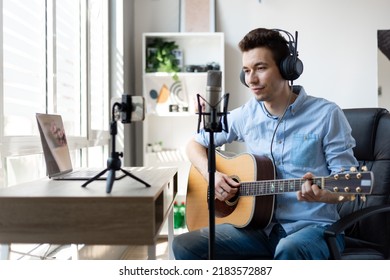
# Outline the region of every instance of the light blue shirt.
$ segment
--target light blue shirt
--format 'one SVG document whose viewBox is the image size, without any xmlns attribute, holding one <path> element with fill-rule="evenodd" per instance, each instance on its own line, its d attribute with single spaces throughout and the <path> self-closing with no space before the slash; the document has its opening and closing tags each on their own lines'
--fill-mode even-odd
<svg viewBox="0 0 390 280">
<path fill-rule="evenodd" d="M 301 178 L 306 172 L 310 172 L 317 176 L 327 176 L 334 173 L 338 173 L 342 170 L 347 170 L 352 166 L 359 166 L 352 152 L 355 142 L 351 135 L 351 128 L 342 111 L 335 103 L 319 98 L 307 95 L 303 87 L 295 85 L 293 91 L 299 95 L 294 103 L 289 106 L 284 117 L 277 128 L 272 145 L 272 152 L 278 179 L 292 179 Z M 252 98 L 244 105 L 231 111 L 228 115 L 228 132 L 214 133 L 215 145 L 218 146 L 235 141 L 245 142 L 248 152 L 257 155 L 265 155 L 271 159 L 271 141 L 279 119 L 269 114 L 263 103 Z M 273 220 L 280 223 L 288 234 L 296 231 L 308 225 L 313 224 L 326 225 L 338 220 L 337 204 L 302 202 L 297 201 L 295 192 L 277 195 Z M 196 135 L 196 140 L 206 148 L 209 144 L 209 133 L 202 130 Z"/>
</svg>

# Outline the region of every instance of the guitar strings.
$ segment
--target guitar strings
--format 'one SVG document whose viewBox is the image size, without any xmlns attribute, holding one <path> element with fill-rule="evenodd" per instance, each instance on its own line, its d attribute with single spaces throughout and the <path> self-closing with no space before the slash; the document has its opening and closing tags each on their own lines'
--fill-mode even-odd
<svg viewBox="0 0 390 280">
<path fill-rule="evenodd" d="M 301 186 L 307 179 L 281 179 L 279 180 L 269 180 L 250 182 L 241 182 L 240 192 L 246 195 L 255 194 L 269 194 L 289 192 L 295 191 L 299 190 Z M 344 182 L 340 178 L 328 177 L 318 177 L 313 179 L 317 185 L 321 188 L 326 189 L 332 189 L 332 187 L 348 187 L 344 185 L 339 185 Z M 361 181 L 357 178 L 351 178 L 346 181 L 351 182 L 350 186 L 356 180 Z M 325 180 L 325 186 L 322 186 L 323 180 Z M 336 182 L 337 185 L 329 186 Z M 356 186 L 360 186 L 360 184 L 353 184 Z"/>
</svg>

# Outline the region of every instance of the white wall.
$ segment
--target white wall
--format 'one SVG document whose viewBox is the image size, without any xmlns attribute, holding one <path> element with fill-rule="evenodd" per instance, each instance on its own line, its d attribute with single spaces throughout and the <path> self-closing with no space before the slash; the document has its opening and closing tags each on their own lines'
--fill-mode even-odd
<svg viewBox="0 0 390 280">
<path fill-rule="evenodd" d="M 226 79 L 225 86 L 226 90 L 230 92 L 230 108 L 240 105 L 251 96 L 249 90 L 240 85 L 238 75 L 241 68 L 241 55 L 236 44 L 250 30 L 257 27 L 276 28 L 284 29 L 292 33 L 299 31 L 298 46 L 300 57 L 304 64 L 304 72 L 295 83 L 303 85 L 309 94 L 326 98 L 337 103 L 340 107 L 345 108 L 378 106 L 377 90 L 378 86 L 377 61 L 377 29 L 389 29 L 390 25 L 389 15 L 390 7 L 390 1 L 384 0 L 363 1 L 359 0 L 329 0 L 325 1 L 313 0 L 262 0 L 261 2 L 254 0 L 216 0 L 217 20 L 217 31 L 225 32 L 226 50 L 225 75 Z M 243 151 L 243 145 L 234 144 L 227 147 L 234 152 Z"/>
<path fill-rule="evenodd" d="M 377 30 L 390 28 L 389 16 L 390 2 L 385 0 L 360 1 L 356 0 L 330 0 L 324 1 L 302 0 L 264 0 L 260 1 L 250 0 L 239 1 L 233 0 L 217 0 L 217 30 L 225 32 L 227 52 L 226 69 L 226 88 L 232 92 L 232 99 L 236 93 L 246 89 L 239 86 L 238 80 L 241 58 L 237 48 L 237 44 L 247 31 L 257 27 L 279 28 L 287 30 L 293 33 L 296 29 L 299 33 L 298 49 L 305 68 L 303 75 L 294 83 L 304 85 L 309 94 L 324 97 L 336 102 L 342 107 L 377 106 Z M 241 103 L 239 98 L 233 100 Z"/>
<path fill-rule="evenodd" d="M 237 107 L 252 96 L 248 89 L 241 85 L 239 81 L 239 73 L 241 69 L 241 55 L 237 45 L 240 39 L 250 30 L 257 27 L 277 28 L 284 29 L 292 33 L 299 31 L 298 49 L 305 68 L 303 75 L 294 83 L 304 85 L 308 93 L 315 96 L 324 97 L 337 103 L 343 108 L 378 106 L 377 90 L 378 86 L 377 55 L 377 29 L 390 29 L 389 13 L 390 9 L 390 0 L 372 0 L 368 1 L 356 0 L 260 0 L 220 0 L 216 0 L 216 31 L 225 33 L 225 90 L 230 93 L 229 108 Z M 141 69 L 140 36 L 141 32 L 177 31 L 175 10 L 178 14 L 179 0 L 135 0 L 136 54 L 136 62 L 137 68 L 136 78 L 137 90 L 141 90 Z M 238 153 L 243 148 L 233 145 L 227 148 Z"/>
</svg>

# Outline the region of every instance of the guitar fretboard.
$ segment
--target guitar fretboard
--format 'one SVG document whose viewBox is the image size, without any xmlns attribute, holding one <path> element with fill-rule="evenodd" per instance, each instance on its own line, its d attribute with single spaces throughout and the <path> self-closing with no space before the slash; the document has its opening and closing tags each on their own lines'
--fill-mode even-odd
<svg viewBox="0 0 390 280">
<path fill-rule="evenodd" d="M 240 188 L 240 196 L 256 196 L 274 194 L 280 194 L 290 192 L 295 192 L 301 189 L 302 184 L 307 180 L 305 179 L 281 179 L 279 180 L 270 180 L 250 182 L 242 182 Z M 325 178 L 319 177 L 314 179 L 313 178 L 313 183 L 317 185 L 322 188 Z"/>
<path fill-rule="evenodd" d="M 373 181 L 372 172 L 363 172 L 359 173 L 353 173 L 337 174 L 333 176 L 325 177 L 317 177 L 312 179 L 312 183 L 318 185 L 321 189 L 328 190 L 332 192 L 346 193 L 363 194 L 371 193 L 371 189 Z M 290 179 L 268 180 L 249 182 L 243 182 L 241 183 L 239 196 L 256 196 L 276 194 L 280 194 L 290 192 L 294 192 L 300 190 L 302 185 L 307 179 Z"/>
</svg>

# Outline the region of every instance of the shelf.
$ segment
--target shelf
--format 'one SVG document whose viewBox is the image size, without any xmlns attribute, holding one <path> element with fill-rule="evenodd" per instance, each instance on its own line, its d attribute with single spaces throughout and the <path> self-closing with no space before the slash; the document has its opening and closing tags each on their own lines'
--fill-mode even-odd
<svg viewBox="0 0 390 280">
<path fill-rule="evenodd" d="M 167 42 L 174 41 L 178 46 L 178 50 L 182 52 L 182 63 L 183 68 L 181 73 L 184 72 L 185 66 L 192 65 L 206 65 L 210 63 L 215 63 L 219 65 L 221 71 L 223 71 L 224 63 L 224 34 L 220 32 L 210 33 L 201 33 L 192 32 L 188 33 L 143 33 L 143 51 L 144 49 L 143 58 L 143 71 L 146 72 L 146 57 L 148 46 L 157 38 L 162 39 Z"/>
<path fill-rule="evenodd" d="M 184 200 L 186 195 L 188 176 L 191 165 L 184 152 L 187 144 L 191 137 L 197 133 L 199 115 L 195 113 L 197 94 L 205 98 L 207 82 L 207 72 L 185 72 L 186 66 L 203 66 L 214 63 L 218 65 L 222 75 L 222 92 L 224 92 L 224 33 L 181 33 L 143 33 L 143 93 L 146 105 L 146 116 L 143 123 L 144 159 L 145 165 L 154 166 L 178 166 L 178 197 Z M 178 49 L 172 52 L 179 61 L 182 71 L 176 73 L 154 72 L 146 72 L 147 60 L 147 54 L 156 51 L 149 47 L 157 37 L 168 42 L 174 41 Z M 148 153 L 147 144 L 162 143 L 162 152 Z M 153 60 L 149 60 L 154 69 L 161 69 L 154 65 Z"/>
<path fill-rule="evenodd" d="M 176 75 L 180 77 L 178 78 L 185 77 L 196 77 L 194 78 L 202 77 L 206 77 L 207 79 L 207 72 L 177 72 Z M 159 72 L 149 72 L 144 74 L 144 77 L 156 77 L 156 78 L 160 77 L 164 78 L 168 77 L 173 78 L 174 74 L 175 73 Z"/>
</svg>

